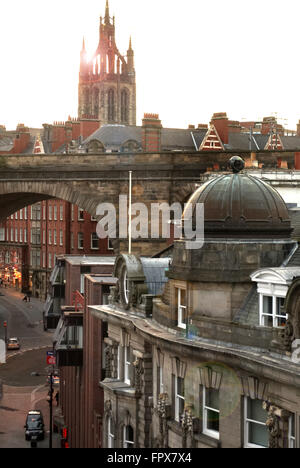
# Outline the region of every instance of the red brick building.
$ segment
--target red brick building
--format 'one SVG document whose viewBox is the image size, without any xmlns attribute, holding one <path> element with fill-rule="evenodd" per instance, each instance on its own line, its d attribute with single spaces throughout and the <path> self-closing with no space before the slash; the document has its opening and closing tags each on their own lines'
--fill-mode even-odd
<svg viewBox="0 0 300 468">
<path fill-rule="evenodd" d="M 10 271 L 9 282 L 22 291 L 29 291 L 36 297 L 47 299 L 47 287 L 50 275 L 55 264 L 56 256 L 64 254 L 84 255 L 99 254 L 111 254 L 113 250 L 109 246 L 108 239 L 100 240 L 96 233 L 97 221 L 78 207 L 62 200 L 46 200 L 24 208 L 12 215 L 0 228 L 0 260 L 0 275 L 8 281 L 8 271 Z M 16 257 L 14 253 L 17 249 L 21 252 L 18 256 L 19 262 L 14 261 Z M 18 281 L 13 280 L 18 277 Z"/>
<path fill-rule="evenodd" d="M 92 316 L 87 306 L 91 304 L 107 304 L 110 286 L 115 285 L 116 279 L 112 277 L 115 257 L 109 256 L 88 256 L 84 257 L 75 255 L 73 256 L 59 256 L 56 266 L 57 274 L 52 276 L 52 300 L 58 299 L 60 293 L 60 317 L 54 337 L 54 343 L 56 351 L 57 364 L 60 374 L 60 384 L 59 395 L 60 407 L 54 418 L 54 424 L 60 429 L 64 428 L 67 435 L 67 442 L 70 447 L 93 448 L 101 448 L 102 435 L 103 391 L 97 383 L 105 377 L 104 339 L 107 335 L 106 324 Z"/>
</svg>

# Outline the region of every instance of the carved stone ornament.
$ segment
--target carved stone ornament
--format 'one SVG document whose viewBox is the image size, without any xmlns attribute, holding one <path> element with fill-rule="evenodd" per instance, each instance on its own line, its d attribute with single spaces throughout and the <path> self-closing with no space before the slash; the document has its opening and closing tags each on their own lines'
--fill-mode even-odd
<svg viewBox="0 0 300 468">
<path fill-rule="evenodd" d="M 185 408 L 183 413 L 181 417 L 182 437 L 182 444 L 183 448 L 187 448 L 187 438 L 189 434 L 192 438 L 193 430 L 193 419 L 192 415 L 191 410 L 190 408 Z"/>
<path fill-rule="evenodd" d="M 168 437 L 167 416 L 167 407 L 169 399 L 168 398 L 168 394 L 166 393 L 162 393 L 164 394 L 159 394 L 158 399 L 157 406 L 157 410 L 159 418 L 159 422 L 160 442 L 160 447 L 162 448 L 167 447 L 168 441 Z"/>
<path fill-rule="evenodd" d="M 112 362 L 113 360 L 112 347 L 108 345 L 106 345 L 105 350 L 105 371 L 106 369 L 105 376 L 107 378 L 111 378 L 112 376 Z"/>
<path fill-rule="evenodd" d="M 285 327 L 281 330 L 279 332 L 279 337 L 281 342 L 283 346 L 286 351 L 291 351 L 293 340 L 294 342 L 294 329 L 293 325 L 290 320 L 287 320 Z"/>
<path fill-rule="evenodd" d="M 141 358 L 137 358 L 134 362 L 133 364 L 135 372 L 134 376 L 135 378 L 135 388 L 137 393 L 141 393 L 142 389 L 142 376 L 144 372 L 143 364 L 143 360 Z"/>
<path fill-rule="evenodd" d="M 111 400 L 106 400 L 104 403 L 104 411 L 107 415 L 107 413 L 111 413 L 112 409 L 112 407 Z"/>
<path fill-rule="evenodd" d="M 288 430 L 288 421 L 289 413 L 275 405 L 270 403 L 268 400 L 263 403 L 263 408 L 267 411 L 268 415 L 266 425 L 268 429 L 269 435 L 269 448 L 285 448 L 286 442 L 284 439 L 284 435 Z"/>
</svg>

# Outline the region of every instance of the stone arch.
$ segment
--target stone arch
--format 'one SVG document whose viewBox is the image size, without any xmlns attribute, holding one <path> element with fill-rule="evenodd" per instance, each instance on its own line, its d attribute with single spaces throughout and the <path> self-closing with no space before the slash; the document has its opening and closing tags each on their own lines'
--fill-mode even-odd
<svg viewBox="0 0 300 468">
<path fill-rule="evenodd" d="M 130 139 L 123 143 L 119 150 L 122 152 L 133 152 L 142 151 L 142 147 L 141 146 L 136 140 Z"/>
<path fill-rule="evenodd" d="M 107 111 L 108 113 L 107 118 L 108 122 L 114 123 L 115 122 L 116 110 L 116 93 L 114 88 L 109 88 L 107 92 Z"/>
<path fill-rule="evenodd" d="M 83 91 L 83 110 L 84 114 L 89 114 L 90 112 L 90 90 L 87 86 Z"/>
<path fill-rule="evenodd" d="M 100 98 L 99 99 L 100 92 L 98 87 L 94 87 L 92 92 L 93 106 L 93 114 L 96 118 L 97 117 L 99 116 Z"/>
<path fill-rule="evenodd" d="M 105 147 L 103 143 L 101 141 L 97 140 L 93 139 L 95 140 L 90 140 L 87 146 L 88 153 L 98 154 L 101 153 L 105 153 Z"/>
<path fill-rule="evenodd" d="M 108 195 L 105 183 L 99 188 L 98 182 L 88 182 L 84 181 L 76 182 L 70 181 L 54 182 L 42 181 L 34 181 L 0 182 L 0 221 L 3 221 L 12 214 L 25 207 L 44 200 L 51 199 L 59 199 L 67 201 L 75 205 L 79 206 L 93 216 L 96 216 L 97 205 L 102 202 L 117 202 L 118 192 L 117 186 L 115 189 L 115 201 L 113 194 Z"/>
<path fill-rule="evenodd" d="M 124 124 L 128 124 L 129 122 L 129 114 L 130 98 L 130 94 L 128 89 L 127 88 L 123 88 L 121 91 L 121 96 L 120 94 L 121 100 L 121 123 Z"/>
</svg>

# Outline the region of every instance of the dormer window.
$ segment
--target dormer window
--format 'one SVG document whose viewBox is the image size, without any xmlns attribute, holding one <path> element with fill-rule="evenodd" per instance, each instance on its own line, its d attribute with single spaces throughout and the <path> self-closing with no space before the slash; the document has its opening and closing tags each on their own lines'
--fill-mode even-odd
<svg viewBox="0 0 300 468">
<path fill-rule="evenodd" d="M 284 302 L 284 297 L 269 296 L 260 294 L 260 326 L 271 327 L 281 327 L 286 326 L 287 316 L 282 310 Z"/>
<path fill-rule="evenodd" d="M 280 267 L 276 268 L 267 268 L 258 270 L 251 275 L 251 280 L 257 284 L 258 303 L 259 307 L 258 322 L 258 326 L 273 328 L 280 328 L 285 327 L 288 317 L 284 309 L 284 303 L 288 289 L 294 277 L 299 275 L 298 274 L 299 267 Z"/>
</svg>

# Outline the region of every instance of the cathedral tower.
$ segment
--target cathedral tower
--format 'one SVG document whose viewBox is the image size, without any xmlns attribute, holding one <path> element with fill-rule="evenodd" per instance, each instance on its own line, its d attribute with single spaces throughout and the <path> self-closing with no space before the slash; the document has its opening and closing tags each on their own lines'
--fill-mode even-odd
<svg viewBox="0 0 300 468">
<path fill-rule="evenodd" d="M 131 43 L 131 37 L 129 42 L 129 46 L 126 57 L 121 55 L 115 43 L 115 18 L 110 18 L 108 0 L 106 2 L 105 17 L 100 19 L 99 44 L 93 57 L 89 62 L 87 59 L 84 39 L 80 59 L 79 85 L 78 98 L 78 118 L 95 118 L 101 120 L 101 125 L 106 124 L 113 124 L 136 125 L 136 87 L 134 63 L 134 54 Z"/>
</svg>

